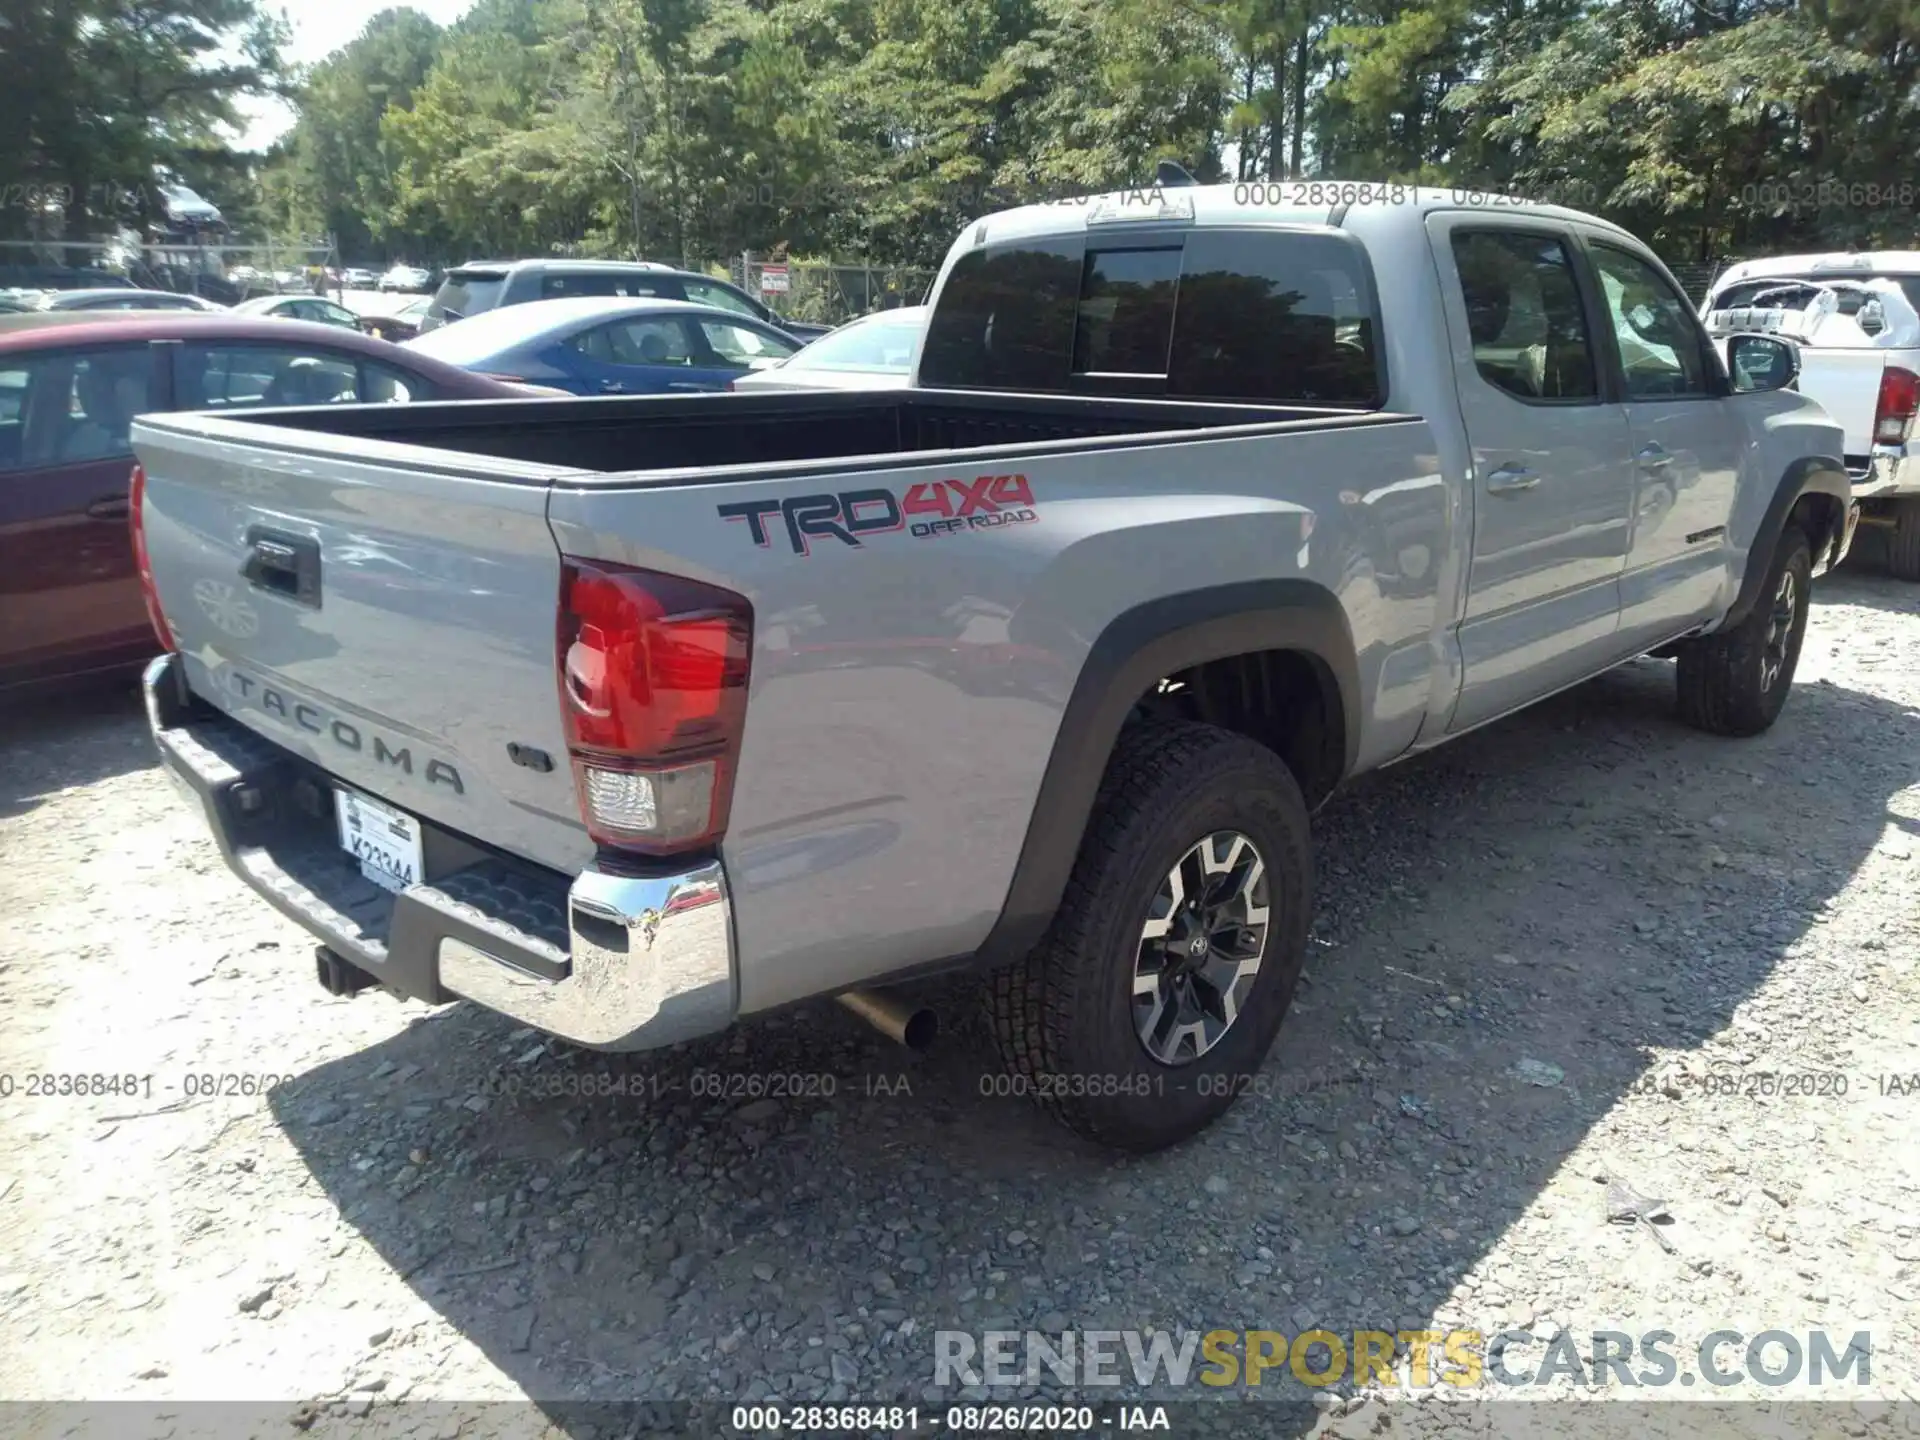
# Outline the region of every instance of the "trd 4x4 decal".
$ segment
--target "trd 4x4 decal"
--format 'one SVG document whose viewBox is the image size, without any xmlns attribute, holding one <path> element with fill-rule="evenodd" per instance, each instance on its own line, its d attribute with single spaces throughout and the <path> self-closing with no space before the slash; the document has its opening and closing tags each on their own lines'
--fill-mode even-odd
<svg viewBox="0 0 1920 1440">
<path fill-rule="evenodd" d="M 1023 473 L 915 483 L 901 496 L 882 488 L 793 496 L 786 499 L 739 502 L 716 507 L 721 519 L 745 521 L 754 544 L 766 548 L 770 543 L 769 519 L 779 516 L 794 554 L 810 555 L 812 540 L 829 538 L 860 548 L 863 536 L 906 530 L 915 538 L 931 538 L 972 530 L 1035 522 L 1038 518 L 1030 485 Z"/>
</svg>

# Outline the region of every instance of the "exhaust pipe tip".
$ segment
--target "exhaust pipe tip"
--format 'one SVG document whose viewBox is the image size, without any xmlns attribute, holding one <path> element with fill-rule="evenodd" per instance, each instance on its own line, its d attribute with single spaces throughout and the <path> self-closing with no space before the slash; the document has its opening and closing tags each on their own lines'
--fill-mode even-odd
<svg viewBox="0 0 1920 1440">
<path fill-rule="evenodd" d="M 937 1037 L 939 1026 L 937 1012 L 928 1007 L 907 1006 L 869 990 L 852 990 L 838 995 L 835 999 L 844 1007 L 893 1040 L 914 1051 L 923 1052 L 930 1048 Z"/>
</svg>

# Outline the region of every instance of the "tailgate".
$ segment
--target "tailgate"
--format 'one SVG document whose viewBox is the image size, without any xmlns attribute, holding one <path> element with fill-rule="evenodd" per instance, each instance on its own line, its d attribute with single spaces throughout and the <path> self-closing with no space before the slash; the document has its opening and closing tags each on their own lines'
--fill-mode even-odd
<svg viewBox="0 0 1920 1440">
<path fill-rule="evenodd" d="M 552 468 L 202 416 L 155 416 L 136 423 L 132 440 L 146 477 L 144 524 L 156 588 L 194 690 L 247 725 L 348 783 L 449 829 L 559 870 L 578 870 L 594 853 L 577 811 L 559 710 L 555 664 L 559 555 L 545 516 Z M 546 772 L 526 765 L 529 748 L 552 759 Z"/>
<path fill-rule="evenodd" d="M 1802 368 L 1797 390 L 1820 404 L 1843 430 L 1846 456 L 1864 459 L 1869 453 L 1882 373 L 1887 359 L 1887 352 L 1876 349 L 1852 349 L 1808 346 L 1801 349 Z"/>
</svg>

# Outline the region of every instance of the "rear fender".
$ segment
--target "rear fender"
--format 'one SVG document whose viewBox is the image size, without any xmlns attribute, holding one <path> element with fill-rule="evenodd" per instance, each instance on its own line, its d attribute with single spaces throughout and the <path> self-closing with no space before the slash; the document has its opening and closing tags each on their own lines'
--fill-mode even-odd
<svg viewBox="0 0 1920 1440">
<path fill-rule="evenodd" d="M 1322 586 L 1304 580 L 1284 579 L 1230 584 L 1159 598 L 1120 614 L 1099 634 L 1082 666 L 1062 717 L 1005 905 L 977 955 L 988 966 L 1018 961 L 1041 939 L 1059 906 L 1115 743 L 1137 704 L 1158 680 L 1204 662 L 1266 650 L 1295 650 L 1318 660 L 1332 678 L 1344 753 L 1341 776 L 1351 773 L 1358 755 L 1362 706 L 1357 656 L 1348 621 L 1336 597 Z"/>
</svg>

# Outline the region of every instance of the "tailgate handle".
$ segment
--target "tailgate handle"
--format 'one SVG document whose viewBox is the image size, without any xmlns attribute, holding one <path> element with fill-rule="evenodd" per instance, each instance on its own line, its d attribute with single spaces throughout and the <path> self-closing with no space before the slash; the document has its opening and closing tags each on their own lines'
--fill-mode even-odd
<svg viewBox="0 0 1920 1440">
<path fill-rule="evenodd" d="M 241 574 L 256 588 L 280 595 L 304 606 L 318 610 L 321 603 L 320 554 L 318 541 L 310 537 L 297 536 L 253 526 L 246 533 L 247 558 L 242 567 Z"/>
</svg>

